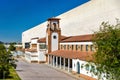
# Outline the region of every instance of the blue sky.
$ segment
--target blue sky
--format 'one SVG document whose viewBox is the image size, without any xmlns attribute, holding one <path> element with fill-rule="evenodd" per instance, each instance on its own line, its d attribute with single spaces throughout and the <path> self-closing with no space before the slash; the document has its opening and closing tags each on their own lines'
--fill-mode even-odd
<svg viewBox="0 0 120 80">
<path fill-rule="evenodd" d="M 48 18 L 59 15 L 82 4 L 90 0 L 0 0 L 0 41 L 7 42 L 21 42 L 21 36 L 22 32 L 35 26 L 47 20 Z"/>
</svg>

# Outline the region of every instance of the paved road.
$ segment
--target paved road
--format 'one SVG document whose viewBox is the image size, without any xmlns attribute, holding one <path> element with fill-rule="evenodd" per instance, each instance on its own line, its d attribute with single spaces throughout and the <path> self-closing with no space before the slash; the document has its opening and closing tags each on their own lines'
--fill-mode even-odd
<svg viewBox="0 0 120 80">
<path fill-rule="evenodd" d="M 56 70 L 45 64 L 41 64 L 29 63 L 24 61 L 20 59 L 19 60 L 17 63 L 17 67 L 16 70 L 18 74 L 21 78 L 23 80 L 76 80 L 76 79 L 67 74 L 61 72 Z"/>
</svg>

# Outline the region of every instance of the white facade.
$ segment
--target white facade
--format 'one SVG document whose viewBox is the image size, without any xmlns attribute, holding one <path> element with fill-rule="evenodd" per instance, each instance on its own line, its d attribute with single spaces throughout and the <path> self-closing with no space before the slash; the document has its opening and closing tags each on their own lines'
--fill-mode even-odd
<svg viewBox="0 0 120 80">
<path fill-rule="evenodd" d="M 80 45 L 78 44 L 83 45 L 92 45 L 94 43 L 90 42 L 66 42 L 62 43 L 59 44 L 63 45 L 69 45 L 67 44 L 72 45 Z"/>
<path fill-rule="evenodd" d="M 40 43 L 36 42 L 39 40 L 37 39 L 32 39 L 31 41 L 31 45 L 33 44 L 36 44 L 38 46 L 35 48 L 34 49 L 36 49 L 36 52 L 25 51 L 25 59 L 29 62 L 35 61 L 38 62 L 45 62 L 46 60 L 46 55 L 45 57 L 46 51 L 46 49 L 40 49 L 40 45 L 45 45 L 45 43 Z M 32 49 L 34 48 L 31 46 L 31 49 Z"/>
<path fill-rule="evenodd" d="M 116 18 L 120 19 L 120 4 L 119 6 L 120 0 L 92 0 L 88 2 L 73 9 L 58 16 L 57 17 L 62 19 L 60 21 L 61 33 L 64 35 L 68 36 L 73 35 L 71 36 L 78 35 L 92 33 L 97 30 L 98 30 L 100 24 L 104 21 L 108 21 L 113 24 L 114 24 L 116 20 L 114 19 Z M 25 42 L 30 42 L 31 38 L 38 37 L 40 38 L 45 37 L 46 33 L 47 23 L 45 20 L 45 22 L 30 29 L 23 32 L 22 35 L 22 39 L 23 47 Z"/>
<path fill-rule="evenodd" d="M 78 72 L 78 64 L 79 62 L 79 66 L 80 74 L 83 74 L 97 79 L 97 76 L 96 76 L 92 73 L 90 71 L 90 65 L 88 70 L 86 70 L 86 66 L 84 65 L 89 64 L 88 62 L 77 59 L 72 59 L 73 62 L 72 67 L 72 71 Z"/>
<path fill-rule="evenodd" d="M 32 41 L 31 39 L 31 44 L 37 44 L 37 40 L 39 39 L 33 39 Z"/>
<path fill-rule="evenodd" d="M 25 51 L 25 59 L 29 62 L 34 61 L 38 61 L 39 60 L 38 57 L 38 53 L 36 52 L 32 52 L 32 53 L 28 51 Z"/>
<path fill-rule="evenodd" d="M 51 51 L 59 50 L 58 49 L 58 33 L 54 32 L 53 31 L 51 38 L 52 39 L 51 42 L 52 43 L 51 46 Z"/>
<path fill-rule="evenodd" d="M 38 54 L 39 54 L 38 59 L 39 59 L 38 62 L 39 62 L 42 61 L 40 62 L 44 61 L 42 62 L 46 61 L 46 55 L 45 57 L 46 50 L 41 50 L 43 51 L 39 51 Z"/>
</svg>

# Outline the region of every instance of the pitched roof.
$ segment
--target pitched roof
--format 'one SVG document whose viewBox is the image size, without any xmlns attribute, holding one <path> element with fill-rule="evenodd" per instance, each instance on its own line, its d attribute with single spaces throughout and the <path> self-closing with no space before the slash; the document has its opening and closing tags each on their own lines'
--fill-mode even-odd
<svg viewBox="0 0 120 80">
<path fill-rule="evenodd" d="M 46 41 L 46 37 L 38 39 L 38 41 L 36 42 L 41 43 L 45 43 Z M 61 38 L 61 40 L 63 40 L 67 37 L 62 35 Z"/>
<path fill-rule="evenodd" d="M 66 36 L 61 35 L 61 41 L 67 38 Z"/>
<path fill-rule="evenodd" d="M 48 21 L 51 20 L 60 20 L 60 18 L 51 17 L 53 18 L 49 18 Z"/>
<path fill-rule="evenodd" d="M 95 35 L 91 34 L 87 34 L 89 35 L 85 35 L 73 36 L 67 37 L 67 38 L 61 41 L 62 42 L 82 42 L 85 41 L 83 42 L 88 41 L 92 41 L 92 37 Z"/>
<path fill-rule="evenodd" d="M 50 55 L 58 56 L 71 59 L 78 59 L 86 61 L 93 60 L 92 56 L 93 52 L 86 52 L 76 51 L 62 50 L 58 50 L 54 51 L 50 53 L 47 54 Z"/>
<path fill-rule="evenodd" d="M 41 43 L 45 43 L 46 41 L 46 37 L 38 39 L 38 41 L 36 42 Z"/>
</svg>

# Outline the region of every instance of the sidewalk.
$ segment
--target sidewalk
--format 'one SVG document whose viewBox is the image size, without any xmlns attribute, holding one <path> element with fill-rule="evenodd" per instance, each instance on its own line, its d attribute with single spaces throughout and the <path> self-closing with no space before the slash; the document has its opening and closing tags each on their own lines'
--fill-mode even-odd
<svg viewBox="0 0 120 80">
<path fill-rule="evenodd" d="M 58 67 L 54 67 L 50 65 L 46 64 L 46 65 L 51 67 L 52 68 L 58 70 L 56 71 L 60 71 L 72 77 L 76 78 L 76 80 L 87 80 L 81 77 L 77 74 L 73 74 L 72 72 L 68 72 L 67 70 L 61 69 Z"/>
<path fill-rule="evenodd" d="M 81 79 L 76 79 L 76 78 L 69 75 L 63 72 L 53 68 L 45 64 L 39 64 L 33 63 L 29 63 L 21 59 L 17 59 L 20 61 L 17 62 L 17 66 L 16 70 L 18 74 L 22 80 L 79 80 Z"/>
<path fill-rule="evenodd" d="M 50 67 L 62 72 L 63 72 L 68 75 L 77 79 L 78 80 L 97 80 L 97 79 L 87 76 L 83 74 L 79 74 L 70 72 L 67 71 L 67 67 L 64 71 L 64 69 L 60 69 L 59 67 L 54 67 L 51 65 L 45 64 L 49 66 L 50 66 Z"/>
</svg>

